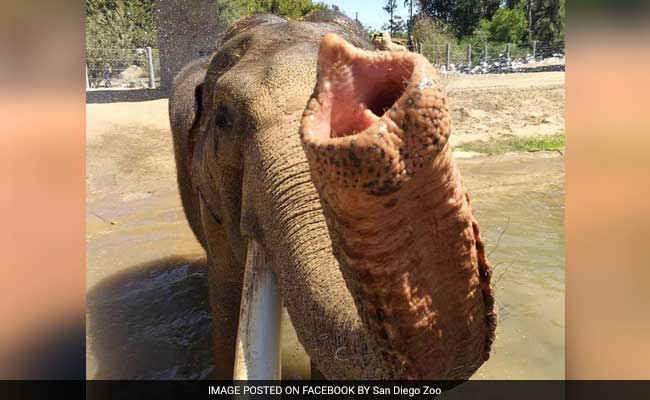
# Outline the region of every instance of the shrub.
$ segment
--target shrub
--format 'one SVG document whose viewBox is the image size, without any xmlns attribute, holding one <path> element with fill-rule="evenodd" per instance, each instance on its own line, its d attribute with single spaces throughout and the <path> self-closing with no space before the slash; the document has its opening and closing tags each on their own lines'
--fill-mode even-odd
<svg viewBox="0 0 650 400">
<path fill-rule="evenodd" d="M 444 63 L 446 56 L 446 44 L 450 43 L 454 48 L 458 41 L 451 28 L 447 23 L 424 16 L 420 16 L 415 21 L 413 27 L 413 36 L 415 43 L 423 43 L 423 53 L 432 63 L 439 64 Z"/>
<path fill-rule="evenodd" d="M 489 24 L 488 28 L 491 41 L 503 43 L 520 43 L 525 35 L 528 23 L 523 9 L 518 7 L 513 9 L 505 8 L 501 8 L 497 10 Z"/>
<path fill-rule="evenodd" d="M 232 2 L 239 11 L 239 15 L 244 16 L 251 13 L 262 12 L 269 12 L 287 19 L 298 19 L 304 16 L 310 12 L 317 9 L 324 9 L 328 7 L 322 3 L 315 3 L 310 0 L 236 0 Z"/>
<path fill-rule="evenodd" d="M 136 53 L 133 49 L 149 46 L 154 47 L 158 44 L 153 21 L 153 0 L 86 0 L 85 32 L 86 56 L 91 74 L 98 74 L 110 65 L 114 65 L 118 70 L 133 64 L 140 66 L 144 66 L 144 57 Z"/>
</svg>

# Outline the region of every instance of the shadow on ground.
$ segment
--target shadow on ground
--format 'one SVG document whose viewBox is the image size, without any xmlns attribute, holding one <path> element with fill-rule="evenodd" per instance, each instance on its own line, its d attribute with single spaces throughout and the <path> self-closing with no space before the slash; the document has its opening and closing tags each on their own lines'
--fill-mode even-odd
<svg viewBox="0 0 650 400">
<path fill-rule="evenodd" d="M 86 91 L 86 104 L 96 104 L 122 102 L 138 102 L 168 98 L 168 94 L 165 90 L 157 89 L 134 89 L 132 90 L 98 90 Z"/>
<path fill-rule="evenodd" d="M 88 318 L 87 333 L 91 351 L 97 363 L 97 374 L 90 378 L 101 379 L 208 379 L 212 371 L 213 355 L 211 347 L 211 337 L 212 319 L 209 307 L 205 259 L 197 261 L 173 256 L 134 267 L 110 277 L 99 283 L 87 296 L 87 314 Z"/>
</svg>

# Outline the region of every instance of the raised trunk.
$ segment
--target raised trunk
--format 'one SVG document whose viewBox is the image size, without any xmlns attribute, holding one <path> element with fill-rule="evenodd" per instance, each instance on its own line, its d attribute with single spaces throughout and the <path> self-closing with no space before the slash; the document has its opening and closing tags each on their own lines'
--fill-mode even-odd
<svg viewBox="0 0 650 400">
<path fill-rule="evenodd" d="M 403 367 L 399 377 L 421 379 L 466 379 L 488 358 L 495 325 L 492 294 L 489 284 L 490 271 L 478 236 L 478 227 L 472 215 L 458 172 L 451 159 L 451 152 L 445 149 L 427 169 L 401 185 L 399 190 L 387 196 L 366 195 L 363 191 L 346 190 L 340 187 L 324 185 L 321 190 L 324 211 L 331 235 L 334 253 L 341 266 L 344 277 L 354 299 L 362 321 L 394 364 Z"/>
<path fill-rule="evenodd" d="M 432 66 L 423 58 L 413 53 L 370 53 L 355 48 L 334 35 L 327 35 L 321 44 L 317 88 L 303 116 L 301 134 L 313 181 L 319 193 L 333 245 L 333 250 L 364 325 L 379 348 L 383 362 L 391 366 L 395 377 L 421 379 L 466 379 L 488 358 L 496 322 L 490 279 L 490 269 L 458 170 L 454 164 L 447 140 L 451 130 L 444 89 Z"/>
</svg>

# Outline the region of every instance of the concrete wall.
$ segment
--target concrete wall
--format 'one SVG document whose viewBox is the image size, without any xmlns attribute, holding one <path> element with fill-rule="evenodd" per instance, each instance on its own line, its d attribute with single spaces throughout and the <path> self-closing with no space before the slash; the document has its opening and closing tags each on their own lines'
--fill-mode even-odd
<svg viewBox="0 0 650 400">
<path fill-rule="evenodd" d="M 161 89 L 166 91 L 170 88 L 174 76 L 191 60 L 208 54 L 214 50 L 215 42 L 218 35 L 224 28 L 220 23 L 217 7 L 214 4 L 214 0 L 156 0 L 154 18 L 159 45 L 161 72 Z"/>
</svg>

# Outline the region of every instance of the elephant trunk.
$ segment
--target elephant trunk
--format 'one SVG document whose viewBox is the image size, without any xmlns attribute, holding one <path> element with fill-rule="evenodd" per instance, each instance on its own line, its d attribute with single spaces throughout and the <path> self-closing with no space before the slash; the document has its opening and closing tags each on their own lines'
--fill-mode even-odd
<svg viewBox="0 0 650 400">
<path fill-rule="evenodd" d="M 467 379 L 489 356 L 496 322 L 489 267 L 470 205 L 447 141 L 451 130 L 446 97 L 441 81 L 433 68 L 423 57 L 412 53 L 367 52 L 354 47 L 335 35 L 326 35 L 320 46 L 316 89 L 303 114 L 300 133 L 311 173 L 311 179 L 318 193 L 332 243 L 332 248 L 363 325 L 379 348 L 382 358 L 394 372 L 394 377 L 417 379 Z"/>
</svg>

